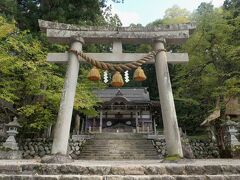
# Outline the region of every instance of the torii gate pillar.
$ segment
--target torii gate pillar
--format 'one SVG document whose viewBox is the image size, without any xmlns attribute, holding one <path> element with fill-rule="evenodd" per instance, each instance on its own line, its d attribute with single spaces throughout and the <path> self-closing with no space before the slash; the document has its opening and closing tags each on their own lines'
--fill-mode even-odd
<svg viewBox="0 0 240 180">
<path fill-rule="evenodd" d="M 73 109 L 75 93 L 76 91 L 77 82 L 79 69 L 79 60 L 78 60 L 76 55 L 70 52 L 67 70 L 64 83 L 64 88 L 62 94 L 60 106 L 58 114 L 58 117 L 55 128 L 54 137 L 52 148 L 52 154 L 67 154 L 68 143 L 70 127 L 71 123 Z M 82 51 L 82 46 L 83 42 L 84 42 L 82 38 L 74 38 L 72 43 L 71 45 L 71 49 L 79 51 L 79 52 Z"/>
<path fill-rule="evenodd" d="M 155 64 L 158 88 L 160 99 L 161 108 L 163 121 L 165 139 L 166 141 L 167 151 L 169 155 L 178 155 L 182 157 L 183 155 L 181 143 L 180 136 L 177 119 L 175 107 L 170 78 L 167 61 L 166 51 L 162 51 L 156 55 Z M 160 40 L 156 40 L 154 46 L 155 50 L 160 49 L 164 49 L 164 40 L 162 39 L 158 39 Z"/>
</svg>

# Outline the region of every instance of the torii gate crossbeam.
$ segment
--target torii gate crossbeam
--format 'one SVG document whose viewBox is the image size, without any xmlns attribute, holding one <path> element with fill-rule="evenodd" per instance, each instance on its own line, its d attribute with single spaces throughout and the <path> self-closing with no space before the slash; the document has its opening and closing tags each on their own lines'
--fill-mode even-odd
<svg viewBox="0 0 240 180">
<path fill-rule="evenodd" d="M 88 53 L 89 56 L 98 59 L 102 59 L 103 61 L 115 63 L 122 63 L 139 59 L 146 54 L 128 53 L 122 53 L 122 43 L 148 43 L 153 44 L 155 50 L 164 49 L 164 43 L 172 43 L 176 44 L 184 42 L 189 36 L 190 32 L 194 29 L 193 25 L 189 24 L 165 26 L 157 28 L 133 28 L 89 27 L 84 27 L 67 24 L 39 20 L 39 25 L 42 31 L 46 32 L 50 42 L 67 43 L 71 43 L 71 49 L 79 51 L 82 51 L 82 43 L 113 43 L 113 53 Z M 167 147 L 167 151 L 169 155 L 176 155 L 183 156 L 181 143 L 176 114 L 170 79 L 167 63 L 184 63 L 188 61 L 188 57 L 187 53 L 167 53 L 164 51 L 160 51 L 153 60 L 149 61 L 149 63 L 155 63 L 157 80 L 163 119 L 164 131 Z M 75 93 L 76 89 L 79 67 L 79 61 L 74 53 L 48 53 L 48 62 L 64 63 L 68 63 L 67 69 L 58 117 L 56 125 L 52 150 L 52 154 L 59 153 L 63 155 L 67 154 L 68 141 Z"/>
</svg>

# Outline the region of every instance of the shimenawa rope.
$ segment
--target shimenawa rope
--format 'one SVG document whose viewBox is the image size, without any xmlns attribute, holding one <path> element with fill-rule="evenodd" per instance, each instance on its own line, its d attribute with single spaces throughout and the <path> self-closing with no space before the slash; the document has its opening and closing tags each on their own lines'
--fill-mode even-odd
<svg viewBox="0 0 240 180">
<path fill-rule="evenodd" d="M 159 49 L 155 51 L 150 52 L 149 54 L 138 60 L 123 64 L 119 64 L 107 63 L 94 59 L 86 55 L 85 53 L 76 51 L 77 50 L 70 49 L 69 52 L 71 52 L 75 54 L 78 58 L 79 61 L 80 59 L 79 57 L 83 58 L 85 61 L 100 69 L 107 70 L 118 71 L 122 72 L 124 71 L 138 68 L 140 66 L 150 60 L 160 52 L 163 51 L 167 52 L 166 51 L 165 49 Z"/>
</svg>

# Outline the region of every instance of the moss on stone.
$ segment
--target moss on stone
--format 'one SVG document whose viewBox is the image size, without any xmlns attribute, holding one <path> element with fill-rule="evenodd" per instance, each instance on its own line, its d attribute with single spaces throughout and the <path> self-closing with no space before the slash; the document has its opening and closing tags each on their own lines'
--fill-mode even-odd
<svg viewBox="0 0 240 180">
<path fill-rule="evenodd" d="M 181 159 L 183 159 L 177 154 L 175 155 L 173 155 L 165 157 L 164 160 L 173 161 L 177 161 Z"/>
<path fill-rule="evenodd" d="M 17 150 L 13 150 L 10 148 L 2 146 L 0 146 L 0 151 L 4 151 L 7 152 L 11 151 L 15 151 Z"/>
</svg>

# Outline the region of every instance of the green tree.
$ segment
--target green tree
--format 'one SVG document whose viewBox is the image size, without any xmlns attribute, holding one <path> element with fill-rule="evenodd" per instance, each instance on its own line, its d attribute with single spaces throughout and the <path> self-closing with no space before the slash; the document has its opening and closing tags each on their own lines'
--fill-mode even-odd
<svg viewBox="0 0 240 180">
<path fill-rule="evenodd" d="M 39 130 L 44 128 L 53 123 L 56 119 L 60 98 L 64 80 L 61 74 L 59 74 L 59 66 L 47 63 L 46 60 L 47 50 L 40 41 L 27 31 L 21 31 L 17 30 L 12 22 L 8 23 L 4 18 L 0 16 L 0 62 L 1 66 L 0 73 L 0 98 L 12 103 L 18 108 L 21 118 L 21 122 L 25 129 L 32 129 Z M 82 112 L 89 112 L 93 113 L 93 106 L 97 105 L 96 97 L 91 93 L 92 87 L 97 87 L 101 84 L 92 84 L 92 82 L 86 80 L 86 76 L 80 76 L 81 84 L 79 82 L 77 89 L 78 92 L 76 96 L 75 105 L 75 109 L 82 110 Z M 87 75 L 86 72 L 81 74 Z"/>
<path fill-rule="evenodd" d="M 66 23 L 84 25 L 106 25 L 106 23 L 110 25 L 114 23 L 119 26 L 121 23 L 117 15 L 111 14 L 111 7 L 106 7 L 106 0 L 2 0 L 0 3 L 0 8 L 2 14 L 15 19 L 19 28 L 25 30 L 27 29 L 35 32 L 39 30 L 38 23 L 37 19 L 41 19 Z"/>
<path fill-rule="evenodd" d="M 216 99 L 220 98 L 222 106 L 222 114 L 221 118 L 224 118 L 224 97 L 230 97 L 239 95 L 240 91 L 240 84 L 239 71 L 240 67 L 239 46 L 235 44 L 235 40 L 232 35 L 236 29 L 235 25 L 229 23 L 229 20 L 226 19 L 226 16 L 229 12 L 213 8 L 212 4 L 202 3 L 195 13 L 195 16 L 197 27 L 194 33 L 183 47 L 183 50 L 188 52 L 190 57 L 190 61 L 186 67 L 179 67 L 177 74 L 174 78 L 174 85 L 176 89 L 175 93 L 176 97 L 192 103 L 189 103 L 189 107 L 194 111 L 191 107 L 200 106 L 201 111 L 196 112 L 195 117 L 191 117 L 194 113 L 189 116 L 184 117 L 180 124 L 189 121 L 194 121 L 196 125 L 192 124 L 192 129 L 198 127 L 205 117 L 209 115 L 208 111 L 212 111 L 215 107 Z"/>
<path fill-rule="evenodd" d="M 162 25 L 179 24 L 189 23 L 190 21 L 191 14 L 188 10 L 184 8 L 180 8 L 179 6 L 175 5 L 170 8 L 168 8 L 165 12 L 163 19 L 158 19 L 148 24 L 147 23 L 147 27 L 158 27 Z"/>
<path fill-rule="evenodd" d="M 186 9 L 178 7 L 180 6 L 175 5 L 174 6 L 166 10 L 165 13 L 163 20 L 163 24 L 173 24 L 186 23 L 190 22 L 189 20 L 190 12 Z"/>
<path fill-rule="evenodd" d="M 189 22 L 190 19 L 196 23 L 197 28 L 191 37 L 183 47 L 179 46 L 166 46 L 167 49 L 173 52 L 188 52 L 190 57 L 190 62 L 186 65 L 169 65 L 170 72 L 175 99 L 177 113 L 178 115 L 179 125 L 190 133 L 195 133 L 201 130 L 200 124 L 209 113 L 214 110 L 216 104 L 216 99 L 220 98 L 223 106 L 224 106 L 224 97 L 239 96 L 239 86 L 240 88 L 239 77 L 239 28 L 239 1 L 233 0 L 224 2 L 224 9 L 220 8 L 214 9 L 214 6 L 210 3 L 203 3 L 196 9 L 192 15 L 178 7 L 174 7 L 167 10 L 163 19 L 157 20 L 147 25 L 155 27 L 166 24 L 184 23 Z M 154 67 L 148 67 L 147 72 L 150 68 L 150 74 L 147 78 L 154 79 L 155 75 Z M 144 82 L 145 86 L 149 86 L 153 90 L 157 88 L 156 84 L 154 85 Z M 153 91 L 154 97 L 158 97 L 158 93 Z M 222 118 L 224 118 L 224 108 L 222 109 Z M 150 82 L 154 82 L 152 79 Z"/>
<path fill-rule="evenodd" d="M 42 129 L 53 123 L 56 119 L 59 103 L 61 90 L 63 86 L 63 79 L 65 72 L 65 66 L 54 65 L 46 63 L 46 57 L 47 51 L 62 52 L 67 50 L 69 46 L 64 46 L 55 44 L 51 45 L 47 42 L 46 38 L 40 34 L 37 20 L 42 19 L 56 21 L 66 23 L 71 23 L 83 25 L 102 25 L 121 26 L 121 23 L 117 15 L 113 15 L 111 11 L 111 7 L 106 7 L 105 0 L 69 0 L 65 1 L 61 0 L 38 0 L 34 1 L 30 0 L 2 0 L 0 3 L 1 14 L 9 20 L 16 20 L 16 26 L 22 30 L 26 29 L 31 31 L 20 31 L 16 29 L 14 23 L 7 23 L 5 19 L 1 17 L 2 19 L 0 35 L 2 52 L 0 60 L 4 67 L 1 76 L 1 84 L 0 97 L 14 104 L 18 108 L 21 115 L 22 123 L 25 129 Z M 98 101 L 92 92 L 92 87 L 103 88 L 103 83 L 94 84 L 86 79 L 88 66 L 84 65 L 80 70 L 81 71 L 74 105 L 74 109 L 78 110 L 82 113 L 90 115 L 97 115 L 93 107 L 98 105 Z M 82 47 L 89 52 L 102 52 L 110 50 L 109 45 L 100 45 L 93 44 Z M 31 68 L 25 68 L 26 63 L 31 65 Z M 15 52 L 15 48 L 19 49 L 16 56 Z M 14 67 L 14 73 L 10 69 Z M 24 68 L 24 73 L 20 74 L 23 70 Z M 11 72 L 9 75 L 7 72 Z"/>
</svg>

